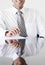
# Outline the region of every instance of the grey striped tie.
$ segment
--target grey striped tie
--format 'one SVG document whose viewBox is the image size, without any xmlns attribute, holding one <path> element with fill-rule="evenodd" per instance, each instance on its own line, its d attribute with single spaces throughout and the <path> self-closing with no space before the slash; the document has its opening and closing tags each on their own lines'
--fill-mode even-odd
<svg viewBox="0 0 45 65">
<path fill-rule="evenodd" d="M 17 14 L 17 21 L 18 27 L 20 30 L 21 31 L 20 36 L 26 37 L 27 35 L 25 26 L 24 19 L 22 15 L 23 13 L 20 11 L 18 11 Z M 23 54 L 25 43 L 25 39 L 20 40 L 22 39 L 19 40 L 19 41 L 21 44 L 21 56 Z"/>
</svg>

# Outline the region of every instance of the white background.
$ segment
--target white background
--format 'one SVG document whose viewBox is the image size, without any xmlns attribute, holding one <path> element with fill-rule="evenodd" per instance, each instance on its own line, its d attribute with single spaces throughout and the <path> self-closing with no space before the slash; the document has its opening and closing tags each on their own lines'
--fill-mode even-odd
<svg viewBox="0 0 45 65">
<path fill-rule="evenodd" d="M 31 8 L 33 8 L 39 11 L 39 12 L 45 19 L 45 0 L 24 0 L 26 1 L 25 6 Z M 11 0 L 0 0 L 0 10 L 2 10 L 11 6 Z"/>
<path fill-rule="evenodd" d="M 45 18 L 45 0 L 26 0 L 25 7 L 33 8 L 34 9 L 38 11 L 39 11 L 40 15 L 43 16 L 44 20 Z M 28 60 L 29 62 L 30 60 L 30 65 L 45 65 L 45 60 L 44 62 L 45 58 L 45 44 L 42 50 L 41 50 L 38 56 L 34 56 L 34 57 L 27 58 Z M 0 10 L 6 9 L 6 8 L 10 7 L 12 3 L 11 4 L 11 0 L 0 0 Z"/>
</svg>

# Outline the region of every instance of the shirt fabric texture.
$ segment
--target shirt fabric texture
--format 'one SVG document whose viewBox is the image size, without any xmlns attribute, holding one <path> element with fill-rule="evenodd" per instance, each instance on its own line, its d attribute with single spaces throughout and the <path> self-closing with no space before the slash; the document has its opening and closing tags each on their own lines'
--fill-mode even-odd
<svg viewBox="0 0 45 65">
<path fill-rule="evenodd" d="M 25 44 L 24 53 L 22 56 L 25 57 L 26 56 L 30 56 L 38 54 L 42 47 L 43 47 L 44 43 L 44 39 L 42 38 L 38 38 L 37 40 L 37 34 L 39 34 L 41 36 L 45 37 L 45 27 L 43 19 L 41 17 L 37 12 L 38 11 L 34 11 L 33 9 L 26 8 L 22 8 L 21 11 L 24 13 L 22 15 L 24 18 L 26 29 L 26 30 L 28 37 L 26 40 Z M 18 26 L 17 22 L 17 18 L 16 13 L 18 10 L 12 6 L 13 7 L 9 7 L 11 8 L 5 10 L 1 12 L 0 13 L 0 37 L 4 37 L 5 36 L 5 32 L 8 30 L 15 28 L 19 27 Z M 14 48 L 10 45 L 6 44 L 4 40 L 0 40 L 0 56 L 4 56 L 8 57 L 13 58 L 14 61 L 17 57 L 19 57 L 15 52 L 19 49 Z"/>
</svg>

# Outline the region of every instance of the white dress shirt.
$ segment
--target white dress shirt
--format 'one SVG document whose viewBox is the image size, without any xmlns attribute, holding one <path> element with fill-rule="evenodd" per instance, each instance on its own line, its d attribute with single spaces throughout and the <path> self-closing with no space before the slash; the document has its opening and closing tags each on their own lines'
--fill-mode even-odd
<svg viewBox="0 0 45 65">
<path fill-rule="evenodd" d="M 23 8 L 20 10 L 24 13 L 21 15 L 23 15 L 25 22 L 26 29 L 28 37 L 26 40 L 24 51 L 24 54 L 21 56 L 30 56 L 35 55 L 39 52 L 42 47 L 44 43 L 44 39 L 42 38 L 38 38 L 37 40 L 37 32 L 40 36 L 44 36 L 45 38 L 45 28 L 44 30 L 45 27 L 43 19 L 41 18 L 37 12 L 32 9 L 27 8 Z M 13 7 L 9 7 L 11 8 L 5 10 L 1 12 L 0 13 L 0 37 L 4 37 L 5 35 L 5 31 L 8 30 L 12 29 L 13 28 L 17 28 L 18 27 L 17 20 L 16 13 L 18 10 L 12 6 Z M 8 57 L 13 58 L 14 61 L 16 57 L 17 59 L 18 55 L 15 53 L 17 49 L 12 47 L 12 46 L 9 45 L 4 42 L 4 40 L 0 40 L 1 41 L 0 44 L 0 56 L 4 56 Z"/>
</svg>

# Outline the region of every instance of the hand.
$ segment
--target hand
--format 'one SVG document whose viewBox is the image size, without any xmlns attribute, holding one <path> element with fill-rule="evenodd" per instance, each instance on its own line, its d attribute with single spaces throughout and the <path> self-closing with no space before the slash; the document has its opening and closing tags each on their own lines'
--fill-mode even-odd
<svg viewBox="0 0 45 65">
<path fill-rule="evenodd" d="M 20 29 L 18 28 L 14 28 L 16 29 L 11 29 L 11 30 L 6 32 L 5 35 L 6 36 L 11 37 L 12 36 L 16 36 L 14 35 L 20 34 Z"/>
<path fill-rule="evenodd" d="M 16 40 L 6 40 L 9 45 L 10 43 L 13 47 L 20 48 L 21 46 L 20 42 Z"/>
</svg>

